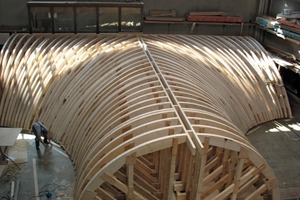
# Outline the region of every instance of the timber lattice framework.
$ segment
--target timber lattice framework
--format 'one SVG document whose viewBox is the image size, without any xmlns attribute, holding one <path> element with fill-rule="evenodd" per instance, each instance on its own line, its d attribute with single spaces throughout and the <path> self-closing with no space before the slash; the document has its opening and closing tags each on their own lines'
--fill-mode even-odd
<svg viewBox="0 0 300 200">
<path fill-rule="evenodd" d="M 52 138 L 60 144 L 70 156 L 76 169 L 75 199 L 148 199 L 152 200 L 187 199 L 279 199 L 279 186 L 275 175 L 270 167 L 245 137 L 245 133 L 253 126 L 277 118 L 291 117 L 291 111 L 283 84 L 275 65 L 263 47 L 251 37 L 160 35 L 115 34 L 110 35 L 66 34 L 15 34 L 10 37 L 3 47 L 0 59 L 1 69 L 1 80 L 0 125 L 30 129 L 32 123 L 38 119 L 43 121 L 49 127 Z"/>
</svg>

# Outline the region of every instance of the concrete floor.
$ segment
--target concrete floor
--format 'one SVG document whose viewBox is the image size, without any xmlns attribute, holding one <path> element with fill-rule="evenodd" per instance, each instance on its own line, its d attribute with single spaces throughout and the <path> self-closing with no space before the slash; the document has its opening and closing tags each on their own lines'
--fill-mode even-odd
<svg viewBox="0 0 300 200">
<path fill-rule="evenodd" d="M 28 163 L 18 164 L 19 168 L 12 164 L 6 166 L 0 179 L 0 195 L 1 199 L 10 199 L 1 197 L 7 197 L 11 188 L 11 181 L 20 181 L 20 186 L 18 199 L 25 200 L 35 199 L 35 191 L 33 171 L 33 164 L 32 160 L 36 159 L 38 186 L 41 195 L 40 199 L 69 199 L 72 195 L 72 191 L 75 178 L 75 174 L 73 166 L 69 158 L 65 153 L 58 145 L 54 145 L 52 149 L 46 149 L 42 146 L 40 151 L 36 151 L 33 137 L 27 140 Z M 293 114 L 293 119 L 281 119 L 266 123 L 253 128 L 247 135 L 248 138 L 261 154 L 269 163 L 275 172 L 278 178 L 281 190 L 281 199 L 287 200 L 293 200 L 300 199 L 300 100 L 291 96 L 289 97 Z M 47 190 L 52 193 L 52 198 L 47 198 L 45 191 Z M 289 127 L 294 124 L 293 128 Z"/>
<path fill-rule="evenodd" d="M 248 138 L 261 154 L 267 161 L 273 169 L 278 179 L 280 187 L 281 193 L 281 199 L 287 199 L 292 200 L 300 199 L 300 101 L 297 97 L 289 95 L 290 104 L 292 109 L 293 118 L 289 119 L 285 119 L 275 120 L 258 126 L 249 131 L 247 135 Z"/>
<path fill-rule="evenodd" d="M 6 165 L 1 177 L 0 178 L 0 199 L 9 199 L 11 187 L 11 181 L 15 182 L 20 181 L 19 194 L 16 199 L 23 200 L 36 200 L 33 170 L 33 159 L 36 159 L 36 168 L 39 192 L 40 200 L 47 199 L 68 199 L 72 196 L 73 186 L 75 178 L 74 168 L 68 156 L 58 145 L 54 144 L 52 148 L 45 149 L 41 144 L 40 151 L 35 151 L 35 145 L 34 136 L 25 134 L 21 136 L 29 136 L 30 139 L 27 139 L 27 148 L 28 162 L 16 165 L 12 164 Z M 51 192 L 47 194 L 52 198 L 47 198 L 46 191 Z"/>
</svg>

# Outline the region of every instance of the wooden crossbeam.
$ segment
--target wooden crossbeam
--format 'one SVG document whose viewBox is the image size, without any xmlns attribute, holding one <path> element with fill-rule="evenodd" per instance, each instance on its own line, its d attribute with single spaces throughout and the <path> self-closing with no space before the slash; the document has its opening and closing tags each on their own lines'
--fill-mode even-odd
<svg viewBox="0 0 300 200">
<path fill-rule="evenodd" d="M 128 194 L 128 190 L 129 190 L 127 186 L 116 178 L 115 176 L 107 174 L 108 173 L 104 173 L 101 177 L 110 184 L 117 188 L 121 191 Z M 145 198 L 138 193 L 136 192 L 134 192 L 133 197 L 134 199 L 145 200 L 147 199 Z"/>
</svg>

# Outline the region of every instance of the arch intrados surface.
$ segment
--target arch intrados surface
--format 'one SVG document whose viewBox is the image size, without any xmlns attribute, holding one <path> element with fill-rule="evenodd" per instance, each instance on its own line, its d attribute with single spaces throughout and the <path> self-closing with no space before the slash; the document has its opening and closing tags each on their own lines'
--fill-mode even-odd
<svg viewBox="0 0 300 200">
<path fill-rule="evenodd" d="M 59 35 L 47 34 L 14 34 L 8 39 L 1 52 L 1 99 L 0 108 L 1 114 L 0 125 L 18 127 L 29 129 L 33 121 L 40 119 L 44 121 L 50 129 L 52 137 L 63 146 L 73 160 L 77 175 L 75 199 L 116 199 L 121 198 L 136 199 L 170 199 L 173 194 L 177 199 L 252 198 L 258 199 L 268 195 L 275 199 L 279 199 L 279 193 L 277 180 L 270 166 L 259 154 L 244 135 L 249 128 L 272 119 L 290 117 L 291 113 L 285 90 L 275 65 L 261 45 L 251 37 L 159 35 L 143 35 L 125 34 L 105 35 L 63 34 Z"/>
</svg>

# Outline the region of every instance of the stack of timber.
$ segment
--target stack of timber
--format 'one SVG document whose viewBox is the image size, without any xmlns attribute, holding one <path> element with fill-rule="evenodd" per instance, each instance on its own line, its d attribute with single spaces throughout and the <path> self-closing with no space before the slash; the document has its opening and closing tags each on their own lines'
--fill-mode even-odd
<svg viewBox="0 0 300 200">
<path fill-rule="evenodd" d="M 281 26 L 285 26 L 296 29 L 296 33 L 297 31 L 299 34 L 300 30 L 300 25 L 295 23 L 290 22 L 285 20 L 278 20 L 278 22 L 279 22 Z"/>
<path fill-rule="evenodd" d="M 276 31 L 277 31 L 277 33 L 281 34 L 287 37 L 300 41 L 300 25 L 299 25 L 295 23 L 290 22 L 286 20 L 278 20 L 279 24 L 279 26 Z"/>
<path fill-rule="evenodd" d="M 274 32 L 280 36 L 285 37 L 292 38 L 292 39 L 300 41 L 300 25 L 296 23 L 299 21 L 294 21 L 294 22 L 281 17 L 276 19 L 272 17 L 268 16 L 258 16 L 256 19 L 256 24 L 266 29 L 268 29 Z"/>
<path fill-rule="evenodd" d="M 216 11 L 218 12 L 189 12 L 189 13 L 186 18 L 188 20 L 186 21 L 197 22 L 214 22 L 231 23 L 235 23 L 239 22 L 239 23 L 243 21 L 242 18 L 243 17 L 235 16 L 228 16 L 226 12 L 220 11 Z"/>
<path fill-rule="evenodd" d="M 160 21 L 177 22 L 181 22 L 186 20 L 182 17 L 177 17 L 176 11 L 174 10 L 150 10 L 149 12 L 149 16 L 147 16 L 144 18 L 148 21 Z"/>
<path fill-rule="evenodd" d="M 256 24 L 260 25 L 262 27 L 274 30 L 277 25 L 278 27 L 278 21 L 274 18 L 269 16 L 263 15 L 265 16 L 260 16 L 256 17 L 256 21 L 255 19 Z"/>
<path fill-rule="evenodd" d="M 273 119 L 291 117 L 291 112 L 285 89 L 274 62 L 260 44 L 250 37 L 193 36 L 161 35 L 96 35 L 66 34 L 60 35 L 48 34 L 14 34 L 6 42 L 1 52 L 1 80 L 0 125 L 30 129 L 32 123 L 38 119 L 44 121 L 49 128 L 51 136 L 56 142 L 60 143 L 70 156 L 76 169 L 75 199 L 133 199 L 168 200 L 174 198 L 178 200 L 215 199 L 280 199 L 279 186 L 274 172 L 245 136 L 246 131 L 256 125 Z"/>
</svg>

